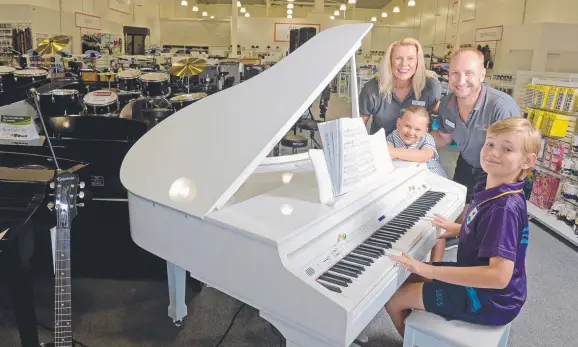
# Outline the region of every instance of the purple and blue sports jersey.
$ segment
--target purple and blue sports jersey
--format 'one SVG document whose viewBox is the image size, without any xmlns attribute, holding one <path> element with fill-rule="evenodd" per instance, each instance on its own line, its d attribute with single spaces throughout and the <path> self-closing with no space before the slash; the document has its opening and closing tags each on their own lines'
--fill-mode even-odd
<svg viewBox="0 0 578 347">
<path fill-rule="evenodd" d="M 505 289 L 466 288 L 472 304 L 471 311 L 484 316 L 488 324 L 497 325 L 504 325 L 512 321 L 519 313 L 526 300 L 526 283 L 525 260 L 529 233 L 527 207 L 523 190 L 524 186 L 523 182 L 512 184 L 506 184 L 493 188 L 476 191 L 473 203 L 469 207 L 460 231 L 457 263 L 461 266 L 487 266 L 491 257 L 499 256 L 514 262 L 514 268 L 512 277 Z"/>
</svg>

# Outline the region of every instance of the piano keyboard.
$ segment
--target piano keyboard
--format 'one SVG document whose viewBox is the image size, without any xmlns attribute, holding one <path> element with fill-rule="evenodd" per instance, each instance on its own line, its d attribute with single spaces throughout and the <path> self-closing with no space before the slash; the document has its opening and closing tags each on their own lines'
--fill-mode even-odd
<svg viewBox="0 0 578 347">
<path fill-rule="evenodd" d="M 433 209 L 444 204 L 439 204 L 446 195 L 442 192 L 428 191 L 406 208 L 399 214 L 377 230 L 368 238 L 324 273 L 316 281 L 332 292 L 348 294 L 350 288 L 358 287 L 358 283 L 380 279 L 387 269 L 394 267 L 394 263 L 384 252 L 388 249 L 395 249 L 407 251 L 418 241 L 424 230 L 429 230 L 432 225 L 428 222 L 423 225 L 423 218 L 429 212 L 442 212 Z M 373 287 L 365 283 L 359 287 L 365 292 L 370 291 Z"/>
</svg>

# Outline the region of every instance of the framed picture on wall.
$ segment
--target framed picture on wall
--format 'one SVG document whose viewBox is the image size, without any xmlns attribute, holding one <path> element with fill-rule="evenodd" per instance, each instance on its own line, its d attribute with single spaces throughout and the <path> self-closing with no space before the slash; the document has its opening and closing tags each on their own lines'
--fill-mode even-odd
<svg viewBox="0 0 578 347">
<path fill-rule="evenodd" d="M 115 11 L 124 13 L 129 14 L 131 13 L 131 0 L 109 0 L 109 7 L 110 9 Z"/>
<path fill-rule="evenodd" d="M 320 24 L 306 24 L 298 23 L 300 24 L 294 23 L 274 23 L 274 42 L 290 42 L 290 31 L 293 29 L 298 29 L 304 27 L 315 27 L 318 34 L 320 31 Z"/>
</svg>

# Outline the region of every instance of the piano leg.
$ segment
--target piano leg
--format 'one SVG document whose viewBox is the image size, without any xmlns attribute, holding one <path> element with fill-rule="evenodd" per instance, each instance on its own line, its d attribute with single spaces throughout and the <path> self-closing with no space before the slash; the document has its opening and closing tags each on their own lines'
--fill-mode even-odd
<svg viewBox="0 0 578 347">
<path fill-rule="evenodd" d="M 182 326 L 187 315 L 187 307 L 185 301 L 186 279 L 186 273 L 185 269 L 179 267 L 167 261 L 167 274 L 169 293 L 169 299 L 170 303 L 168 309 L 168 314 L 172 319 L 174 324 L 178 327 Z"/>
</svg>

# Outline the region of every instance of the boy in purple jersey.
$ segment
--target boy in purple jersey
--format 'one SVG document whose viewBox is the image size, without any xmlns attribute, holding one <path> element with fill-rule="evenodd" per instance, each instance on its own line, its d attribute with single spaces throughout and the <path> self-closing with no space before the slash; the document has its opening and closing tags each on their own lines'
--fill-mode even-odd
<svg viewBox="0 0 578 347">
<path fill-rule="evenodd" d="M 439 263 L 427 264 L 413 259 L 405 252 L 399 258 L 393 255 L 392 259 L 405 267 L 411 272 L 423 278 L 417 283 L 405 283 L 392 297 L 386 305 L 386 309 L 399 333 L 403 336 L 405 327 L 404 322 L 412 309 L 419 309 L 438 314 L 450 320 L 455 319 L 483 325 L 504 325 L 512 321 L 519 313 L 526 300 L 526 284 L 525 257 L 528 244 L 528 219 L 526 202 L 523 190 L 523 179 L 535 163 L 540 147 L 540 133 L 526 118 L 513 117 L 495 123 L 488 129 L 485 144 L 481 151 L 481 164 L 488 177 L 485 187 L 478 187 L 473 203 L 469 207 L 460 229 L 455 228 L 456 223 L 447 223 L 447 232 L 459 234 L 459 242 L 457 263 Z"/>
</svg>

